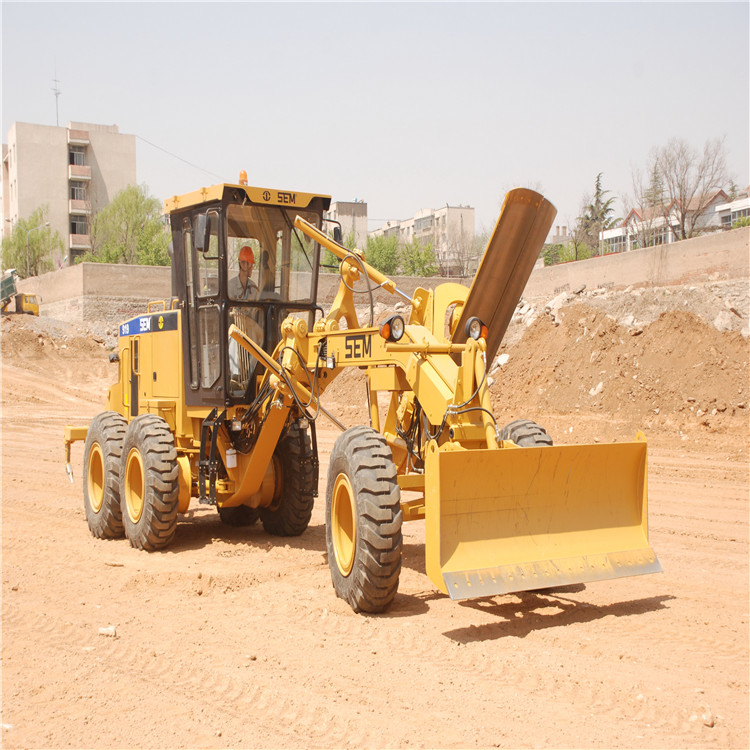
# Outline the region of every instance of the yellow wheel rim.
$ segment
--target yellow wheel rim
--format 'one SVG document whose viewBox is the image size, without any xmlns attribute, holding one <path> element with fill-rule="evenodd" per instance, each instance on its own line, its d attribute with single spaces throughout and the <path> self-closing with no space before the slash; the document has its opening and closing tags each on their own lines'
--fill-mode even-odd
<svg viewBox="0 0 750 750">
<path fill-rule="evenodd" d="M 331 512 L 331 529 L 333 546 L 337 567 L 343 576 L 348 576 L 352 569 L 355 557 L 357 537 L 357 518 L 355 498 L 349 478 L 341 472 L 336 478 L 333 490 Z"/>
<path fill-rule="evenodd" d="M 89 454 L 87 484 L 89 502 L 95 513 L 99 513 L 103 505 L 104 489 L 104 459 L 101 447 L 98 443 L 94 443 L 91 447 Z"/>
<path fill-rule="evenodd" d="M 139 452 L 135 447 L 129 453 L 127 459 L 125 473 L 125 500 L 128 513 L 130 520 L 134 523 L 138 522 L 143 512 L 145 489 L 143 461 Z"/>
</svg>

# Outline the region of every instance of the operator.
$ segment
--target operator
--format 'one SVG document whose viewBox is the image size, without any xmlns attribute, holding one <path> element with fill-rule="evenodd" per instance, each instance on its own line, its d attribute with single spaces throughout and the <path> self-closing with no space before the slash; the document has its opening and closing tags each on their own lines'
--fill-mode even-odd
<svg viewBox="0 0 750 750">
<path fill-rule="evenodd" d="M 251 247 L 247 246 L 243 246 L 239 253 L 239 272 L 237 276 L 232 278 L 229 283 L 229 295 L 231 299 L 244 300 L 254 300 L 258 298 L 258 287 L 251 277 L 254 266 L 254 253 Z"/>
</svg>

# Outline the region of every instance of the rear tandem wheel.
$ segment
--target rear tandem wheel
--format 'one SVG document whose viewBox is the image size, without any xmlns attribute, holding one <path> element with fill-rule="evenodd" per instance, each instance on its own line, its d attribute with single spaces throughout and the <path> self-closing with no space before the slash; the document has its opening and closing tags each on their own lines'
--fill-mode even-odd
<svg viewBox="0 0 750 750">
<path fill-rule="evenodd" d="M 109 411 L 98 414 L 92 421 L 87 432 L 84 451 L 84 478 L 83 485 L 84 507 L 88 526 L 93 536 L 102 539 L 120 538 L 124 536 L 124 529 L 120 502 L 119 483 L 123 440 L 127 429 L 127 421 L 117 412 Z"/>
<path fill-rule="evenodd" d="M 136 417 L 129 424 L 123 444 L 120 484 L 120 496 L 125 533 L 132 547 L 149 551 L 162 550 L 171 543 L 175 533 L 178 509 L 178 476 L 179 470 L 173 436 L 165 420 L 153 414 L 144 414 Z"/>
</svg>

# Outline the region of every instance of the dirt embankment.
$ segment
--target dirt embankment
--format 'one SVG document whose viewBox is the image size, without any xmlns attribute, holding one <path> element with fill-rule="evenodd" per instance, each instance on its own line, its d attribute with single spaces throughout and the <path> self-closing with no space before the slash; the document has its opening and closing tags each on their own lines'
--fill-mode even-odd
<svg viewBox="0 0 750 750">
<path fill-rule="evenodd" d="M 661 438 L 670 435 L 675 444 L 715 437 L 742 448 L 748 421 L 748 340 L 737 332 L 721 332 L 691 312 L 675 310 L 663 313 L 651 324 L 628 328 L 619 324 L 609 315 L 582 302 L 562 308 L 555 317 L 543 316 L 534 321 L 518 344 L 499 350 L 507 356 L 507 363 L 492 370 L 491 394 L 497 414 L 515 417 L 542 414 L 566 415 L 568 436 L 559 435 L 563 443 L 583 438 L 609 440 L 631 437 L 638 428 L 657 434 Z M 608 415 L 604 434 L 591 434 L 585 427 L 587 414 Z"/>
</svg>

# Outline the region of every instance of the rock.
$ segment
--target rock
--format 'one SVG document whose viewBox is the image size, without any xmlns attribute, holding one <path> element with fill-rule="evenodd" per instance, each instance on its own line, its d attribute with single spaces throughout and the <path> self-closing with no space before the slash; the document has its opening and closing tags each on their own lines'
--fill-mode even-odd
<svg viewBox="0 0 750 750">
<path fill-rule="evenodd" d="M 713 326 L 719 331 L 723 332 L 732 330 L 734 320 L 732 314 L 727 310 L 721 310 L 713 321 Z"/>
<path fill-rule="evenodd" d="M 562 292 L 545 304 L 545 312 L 551 314 L 558 310 L 567 300 L 568 296 L 568 292 Z"/>
<path fill-rule="evenodd" d="M 591 389 L 590 388 L 589 395 L 593 397 L 597 395 L 602 392 L 603 388 L 603 383 L 601 380 L 596 387 Z"/>
<path fill-rule="evenodd" d="M 578 295 L 580 295 L 586 288 L 586 284 L 581 284 L 572 290 L 573 294 Z"/>
<path fill-rule="evenodd" d="M 98 631 L 100 635 L 107 637 L 116 637 L 116 627 L 113 625 L 105 627 L 100 627 Z"/>
<path fill-rule="evenodd" d="M 510 357 L 511 356 L 507 353 L 502 353 L 497 357 L 496 364 L 499 366 L 504 366 L 509 361 Z"/>
<path fill-rule="evenodd" d="M 710 708 L 706 712 L 702 714 L 703 724 L 708 727 L 711 728 L 715 726 L 715 719 Z"/>
</svg>

